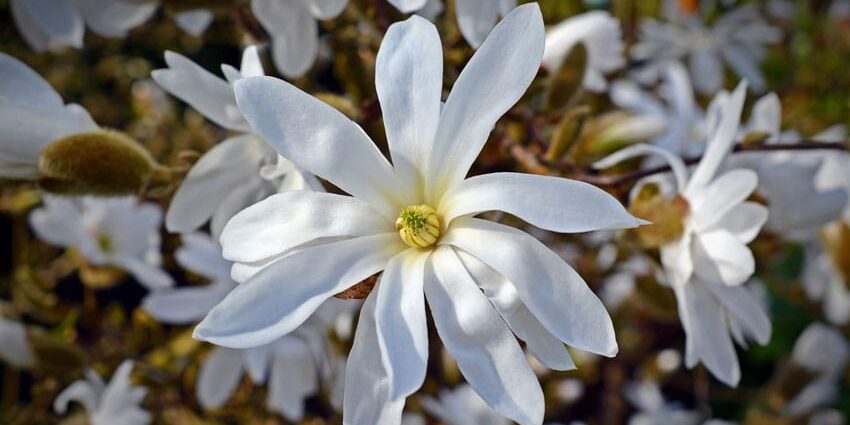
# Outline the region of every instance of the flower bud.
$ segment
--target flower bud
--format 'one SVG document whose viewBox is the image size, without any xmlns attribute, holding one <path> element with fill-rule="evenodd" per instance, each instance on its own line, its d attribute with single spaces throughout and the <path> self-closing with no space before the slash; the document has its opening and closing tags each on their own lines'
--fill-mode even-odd
<svg viewBox="0 0 850 425">
<path fill-rule="evenodd" d="M 46 191 L 59 194 L 86 194 L 110 196 L 137 193 L 145 186 L 157 166 L 150 154 L 140 145 L 128 136 L 118 131 L 102 129 L 94 132 L 80 133 L 61 138 L 47 146 L 41 153 L 38 164 L 40 175 L 39 183 Z"/>
<path fill-rule="evenodd" d="M 580 97 L 584 80 L 584 76 L 588 60 L 586 47 L 580 42 L 573 47 L 566 56 L 557 71 L 552 75 L 546 95 L 546 101 L 545 106 L 547 110 L 555 110 L 569 105 L 575 102 Z"/>
</svg>

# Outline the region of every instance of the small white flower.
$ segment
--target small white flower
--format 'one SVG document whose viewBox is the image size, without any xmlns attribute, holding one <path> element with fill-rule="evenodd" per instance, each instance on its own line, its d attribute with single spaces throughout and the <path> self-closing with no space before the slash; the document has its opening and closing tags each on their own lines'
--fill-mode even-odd
<svg viewBox="0 0 850 425">
<path fill-rule="evenodd" d="M 244 49 L 240 71 L 228 65 L 221 65 L 226 80 L 215 76 L 183 56 L 169 51 L 164 54 L 169 68 L 152 71 L 152 77 L 165 90 L 189 104 L 215 123 L 238 134 L 225 140 L 205 153 L 192 168 L 173 197 L 166 216 L 166 226 L 170 232 L 192 232 L 211 219 L 212 235 L 218 235 L 225 224 L 236 212 L 278 191 L 310 189 L 323 190 L 321 184 L 311 175 L 301 172 L 288 161 L 281 157 L 259 136 L 253 133 L 236 104 L 232 85 L 242 78 L 264 75 L 257 48 L 253 46 Z"/>
<path fill-rule="evenodd" d="M 747 244 L 754 239 L 767 219 L 767 208 L 746 200 L 757 187 L 757 174 L 751 170 L 737 169 L 716 175 L 731 149 L 737 132 L 746 92 L 746 83 L 741 83 L 732 95 L 722 92 L 717 101 L 717 115 L 709 117 L 713 130 L 704 156 L 690 177 L 682 160 L 665 150 L 649 145 L 636 145 L 617 152 L 598 163 L 598 167 L 607 167 L 628 158 L 648 154 L 657 154 L 669 162 L 675 178 L 677 195 L 688 203 L 689 212 L 685 219 L 685 231 L 680 239 L 661 247 L 661 258 L 669 284 L 676 294 L 681 321 L 687 337 L 686 364 L 690 368 L 700 361 L 719 379 L 730 386 L 738 385 L 740 371 L 731 335 L 748 335 L 761 344 L 768 343 L 772 324 L 755 296 L 743 285 L 755 271 L 755 260 Z"/>
<path fill-rule="evenodd" d="M 579 43 L 583 44 L 587 51 L 587 64 L 583 81 L 584 88 L 594 92 L 604 92 L 607 88 L 607 82 L 604 75 L 622 68 L 625 64 L 625 60 L 623 56 L 623 40 L 619 20 L 611 16 L 608 12 L 600 11 L 594 11 L 571 17 L 552 27 L 547 31 L 546 44 L 542 64 L 552 72 L 559 69 L 567 54 Z"/>
<path fill-rule="evenodd" d="M 130 376 L 133 366 L 133 361 L 125 360 L 115 371 L 112 379 L 107 386 L 102 379 L 94 370 L 89 369 L 85 371 L 86 379 L 77 381 L 73 383 L 59 394 L 54 402 L 54 410 L 59 414 L 66 414 L 69 402 L 75 401 L 83 405 L 88 419 L 92 425 L 145 425 L 151 422 L 151 415 L 140 406 L 147 393 L 147 388 L 131 385 Z"/>
<path fill-rule="evenodd" d="M 255 17 L 263 28 L 270 34 L 272 55 L 276 67 L 286 78 L 296 78 L 302 76 L 313 66 L 319 51 L 319 35 L 318 20 L 326 20 L 334 18 L 342 13 L 349 0 L 252 0 L 251 8 Z"/>
<path fill-rule="evenodd" d="M 500 17 L 506 17 L 517 5 L 516 0 L 455 0 L 455 12 L 457 16 L 457 23 L 460 31 L 464 38 L 473 48 L 477 49 L 485 39 Z M 403 13 L 417 12 L 430 20 L 443 9 L 442 2 L 438 0 L 387 0 Z"/>
<path fill-rule="evenodd" d="M 53 245 L 77 249 L 90 264 L 97 266 L 112 266 L 126 270 L 140 283 L 152 290 L 171 286 L 173 282 L 171 277 L 161 269 L 160 240 L 159 230 L 162 217 L 161 209 L 153 203 L 139 204 L 134 197 L 111 198 L 91 197 L 70 198 L 46 195 L 43 200 L 44 206 L 36 209 L 30 215 L 30 223 L 39 238 Z"/>
<path fill-rule="evenodd" d="M 510 425 L 511 421 L 492 409 L 485 401 L 481 399 L 472 387 L 467 384 L 463 384 L 453 389 L 440 389 L 437 399 L 423 394 L 419 399 L 424 410 L 442 423 L 449 425 L 479 425 L 483 424 L 494 425 Z"/>
<path fill-rule="evenodd" d="M 696 90 L 703 95 L 715 93 L 723 87 L 724 77 L 723 60 L 727 62 L 734 72 L 751 84 L 753 90 L 760 91 L 764 89 L 765 81 L 760 68 L 760 62 L 765 55 L 765 45 L 778 42 L 782 36 L 779 30 L 767 24 L 752 5 L 743 5 L 722 16 L 710 27 L 706 27 L 698 14 L 681 18 L 668 15 L 668 19 L 678 21 L 665 23 L 648 19 L 641 23 L 640 42 L 632 47 L 631 54 L 635 60 L 648 62 L 638 76 L 649 83 L 657 77 L 664 64 L 672 60 L 687 59 Z"/>
<path fill-rule="evenodd" d="M 562 343 L 611 357 L 617 350 L 612 323 L 602 304 L 576 272 L 539 241 L 518 229 L 472 217 L 482 212 L 502 209 L 537 227 L 567 233 L 630 227 L 640 225 L 614 198 L 594 186 L 566 179 L 503 172 L 464 179 L 498 119 L 521 97 L 539 69 L 544 43 L 544 28 L 539 7 L 532 3 L 516 9 L 497 25 L 463 71 L 441 109 L 443 47 L 435 27 L 418 15 L 389 27 L 376 59 L 376 82 L 393 163 L 388 162 L 361 128 L 336 110 L 283 81 L 263 76 L 236 82 L 237 102 L 251 125 L 284 156 L 309 171 L 328 180 L 352 196 L 300 191 L 274 195 L 234 216 L 221 234 L 224 256 L 247 269 L 244 281 L 207 315 L 195 331 L 195 337 L 236 348 L 263 345 L 297 328 L 324 300 L 383 270 L 380 280 L 362 309 L 346 377 L 344 421 L 352 424 L 399 423 L 405 397 L 419 389 L 425 377 L 429 349 L 425 305 L 426 296 L 439 334 L 473 389 L 497 411 L 523 424 L 541 424 L 544 410 L 542 391 L 513 333 L 554 353 L 546 365 L 561 370 L 575 367 Z M 518 294 L 509 309 L 487 298 L 504 292 Z"/>
<path fill-rule="evenodd" d="M 3 341 L 0 345 L 0 359 L 17 368 L 27 368 L 34 365 L 36 360 L 30 345 L 24 325 L 17 321 L 0 317 L 0 341 Z"/>
<path fill-rule="evenodd" d="M 844 337 L 838 330 L 819 323 L 813 323 L 806 328 L 796 341 L 792 354 L 792 360 L 798 365 L 816 374 L 815 379 L 799 391 L 795 397 L 785 406 L 785 414 L 794 417 L 805 415 L 820 407 L 832 403 L 838 395 L 840 381 L 850 358 L 850 345 Z"/>
<path fill-rule="evenodd" d="M 38 174 L 38 161 L 40 153 L 48 144 L 68 135 L 94 130 L 98 128 L 86 110 L 76 104 L 65 104 L 60 96 L 44 79 L 23 63 L 8 55 L 0 52 L 0 81 L 4 81 L 0 88 L 0 177 L 24 179 L 35 179 Z"/>
<path fill-rule="evenodd" d="M 350 309 L 337 299 L 320 308 L 316 315 L 292 333 L 264 346 L 244 350 L 215 347 L 200 368 L 196 389 L 198 400 L 206 408 L 220 408 L 232 395 L 246 371 L 255 383 L 260 384 L 269 381 L 270 387 L 267 402 L 269 408 L 280 413 L 289 420 L 298 422 L 304 415 L 304 398 L 316 394 L 320 380 L 330 384 L 336 371 L 332 369 L 335 358 L 333 348 L 328 346 L 325 335 L 337 319 L 350 314 Z M 232 263 L 222 258 L 219 246 L 204 233 L 183 234 L 183 245 L 175 254 L 177 262 L 186 269 L 209 280 L 207 285 L 162 290 L 150 293 L 143 301 L 143 308 L 160 322 L 181 325 L 197 323 L 237 285 L 229 276 Z"/>
</svg>

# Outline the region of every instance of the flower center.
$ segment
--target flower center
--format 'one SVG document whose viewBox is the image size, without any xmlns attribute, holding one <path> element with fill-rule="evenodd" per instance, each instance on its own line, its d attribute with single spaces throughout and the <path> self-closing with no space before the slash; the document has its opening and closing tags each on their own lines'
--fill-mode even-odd
<svg viewBox="0 0 850 425">
<path fill-rule="evenodd" d="M 422 248 L 426 248 L 436 243 L 440 235 L 440 221 L 435 210 L 427 205 L 411 205 L 401 210 L 401 212 L 396 222 L 396 227 L 402 240 L 410 247 Z"/>
<path fill-rule="evenodd" d="M 111 253 L 114 248 L 113 243 L 109 235 L 102 234 L 97 237 L 97 241 L 100 248 L 104 253 Z"/>
</svg>

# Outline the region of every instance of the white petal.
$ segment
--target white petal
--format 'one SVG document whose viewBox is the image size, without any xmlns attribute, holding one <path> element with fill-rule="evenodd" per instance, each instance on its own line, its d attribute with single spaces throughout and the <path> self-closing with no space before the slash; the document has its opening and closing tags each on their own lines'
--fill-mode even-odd
<svg viewBox="0 0 850 425">
<path fill-rule="evenodd" d="M 517 337 L 525 342 L 528 349 L 536 358 L 549 368 L 556 370 L 572 370 L 576 367 L 569 353 L 563 343 L 548 331 L 533 315 L 521 301 L 514 285 L 497 272 L 476 258 L 461 250 L 455 251 L 472 277 L 494 305 L 502 317 Z"/>
<path fill-rule="evenodd" d="M 254 383 L 260 385 L 265 383 L 272 356 L 275 342 L 267 345 L 241 350 L 243 354 L 243 365 Z"/>
<path fill-rule="evenodd" d="M 87 25 L 92 31 L 104 37 L 112 37 L 121 38 L 125 37 L 128 31 L 145 22 L 155 13 L 159 5 L 154 3 L 138 3 L 109 0 L 75 0 L 75 4 Z"/>
<path fill-rule="evenodd" d="M 309 348 L 300 338 L 288 337 L 283 339 L 275 345 L 269 382 L 269 391 L 267 403 L 272 410 L 279 411 L 288 421 L 298 422 L 304 417 L 304 399 L 318 391 L 318 379 L 316 365 L 312 358 Z"/>
<path fill-rule="evenodd" d="M 26 103 L 44 109 L 54 109 L 63 107 L 63 100 L 47 81 L 21 61 L 4 53 L 0 53 L 0 75 L 5 83 L 0 88 L 0 103 Z"/>
<path fill-rule="evenodd" d="M 238 81 L 235 85 L 237 100 L 242 111 L 254 128 L 282 155 L 303 169 L 328 180 L 338 187 L 352 195 L 368 202 L 393 222 L 397 218 L 399 205 L 411 205 L 414 200 L 410 199 L 390 165 L 361 128 L 335 109 L 283 81 L 268 77 L 255 77 Z"/>
<path fill-rule="evenodd" d="M 439 123 L 441 102 L 443 68 L 442 47 L 439 35 L 435 26 L 420 16 L 413 16 L 406 21 L 391 25 L 384 38 L 377 55 L 375 84 L 383 115 L 387 138 L 394 167 L 401 177 L 407 180 L 409 186 L 422 190 L 421 173 L 428 164 L 428 155 L 434 143 L 434 137 Z"/>
<path fill-rule="evenodd" d="M 619 150 L 600 160 L 593 164 L 593 168 L 602 169 L 608 168 L 628 159 L 645 155 L 658 155 L 669 165 L 673 174 L 678 192 L 683 190 L 687 181 L 687 167 L 682 159 L 670 151 L 651 145 L 642 143 L 630 146 Z"/>
<path fill-rule="evenodd" d="M 401 13 L 411 13 L 419 10 L 425 6 L 427 0 L 388 0 L 388 2 L 398 9 Z"/>
<path fill-rule="evenodd" d="M 694 236 L 693 248 L 694 272 L 699 276 L 707 281 L 733 286 L 740 285 L 750 278 L 755 270 L 755 261 L 752 253 L 746 245 L 729 232 L 725 230 L 716 230 Z"/>
<path fill-rule="evenodd" d="M 698 230 L 709 228 L 719 220 L 728 212 L 740 204 L 749 197 L 756 188 L 758 183 L 758 176 L 754 171 L 746 169 L 737 169 L 727 172 L 710 183 L 702 190 L 689 196 L 690 210 L 693 215 L 694 221 Z"/>
<path fill-rule="evenodd" d="M 140 259 L 120 256 L 112 258 L 111 263 L 126 270 L 141 284 L 150 290 L 159 290 L 172 287 L 174 282 L 172 277 L 157 265 L 152 264 Z"/>
<path fill-rule="evenodd" d="M 493 306 L 479 289 L 451 248 L 444 246 L 435 250 L 426 269 L 425 290 L 439 336 L 466 379 L 479 395 L 500 413 L 522 424 L 541 424 L 544 412 L 543 393 L 516 340 Z"/>
<path fill-rule="evenodd" d="M 213 122 L 227 129 L 245 132 L 250 130 L 243 118 L 234 115 L 232 111 L 236 110 L 235 98 L 230 84 L 196 64 L 184 56 L 167 50 L 164 57 L 169 68 L 155 70 L 151 72 L 151 76 L 163 89 L 187 103 Z"/>
<path fill-rule="evenodd" d="M 175 260 L 185 269 L 214 281 L 222 281 L 227 282 L 229 278 L 231 263 L 223 259 L 219 245 L 205 233 L 197 232 L 182 235 L 183 244 L 175 253 Z"/>
<path fill-rule="evenodd" d="M 26 41 L 35 51 L 40 51 L 68 46 L 78 48 L 82 47 L 85 28 L 82 18 L 72 4 L 71 0 L 11 0 L 11 10 L 19 30 Z"/>
<path fill-rule="evenodd" d="M 724 313 L 722 307 L 714 296 L 699 283 L 693 281 L 676 289 L 680 317 L 687 336 L 686 363 L 690 369 L 700 360 L 715 377 L 730 386 L 736 386 L 740 378 L 740 371 L 737 358 L 726 324 Z"/>
<path fill-rule="evenodd" d="M 735 287 L 729 287 L 724 285 L 709 283 L 705 282 L 705 287 L 709 289 L 719 300 L 723 306 L 725 306 L 731 316 L 742 326 L 746 333 L 754 338 L 759 344 L 764 345 L 769 342 L 771 333 L 771 324 L 770 319 L 752 292 L 747 288 L 743 286 Z"/>
<path fill-rule="evenodd" d="M 54 411 L 59 414 L 65 414 L 69 403 L 73 401 L 78 402 L 83 405 L 88 413 L 91 414 L 97 409 L 98 396 L 93 387 L 87 382 L 83 380 L 77 380 L 61 392 L 54 401 L 53 406 Z"/>
<path fill-rule="evenodd" d="M 231 218 L 247 207 L 256 203 L 275 193 L 274 187 L 270 182 L 253 175 L 251 179 L 238 186 L 220 200 L 220 204 L 216 206 L 215 210 L 209 222 L 210 232 L 214 237 L 219 237 L 223 231 L 224 228 Z"/>
<path fill-rule="evenodd" d="M 244 48 L 240 66 L 240 74 L 244 77 L 263 76 L 264 72 L 262 62 L 259 56 L 259 49 L 255 44 Z"/>
<path fill-rule="evenodd" d="M 579 275 L 556 254 L 528 234 L 508 226 L 472 218 L 457 218 L 440 243 L 454 245 L 474 256 L 501 274 L 515 286 L 522 300 L 539 321 L 553 334 L 566 343 L 577 348 L 610 357 L 616 354 L 617 348 L 612 322 L 604 306 Z"/>
<path fill-rule="evenodd" d="M 38 237 L 47 242 L 54 245 L 66 247 L 78 246 L 86 244 L 87 235 L 80 225 L 82 218 L 78 209 L 69 198 L 49 196 L 44 199 L 45 207 L 34 210 L 29 217 L 30 224 Z"/>
<path fill-rule="evenodd" d="M 345 380 L 343 418 L 343 425 L 358 425 L 369 424 L 392 425 L 400 423 L 405 400 L 391 401 L 389 395 L 391 382 L 383 363 L 379 347 L 378 332 L 375 321 L 375 314 L 377 291 L 372 291 L 361 309 L 356 333 L 345 371 Z"/>
<path fill-rule="evenodd" d="M 198 37 L 207 29 L 214 19 L 214 15 L 212 11 L 207 9 L 197 9 L 183 12 L 176 14 L 174 17 L 175 22 L 179 28 L 191 36 Z"/>
<path fill-rule="evenodd" d="M 426 188 L 432 199 L 463 179 L 485 143 L 497 120 L 520 99 L 538 71 L 544 47 L 544 27 L 539 6 L 534 3 L 524 5 L 516 9 L 497 25 L 484 43 L 463 69 L 445 103 L 431 154 Z"/>
<path fill-rule="evenodd" d="M 186 325 L 198 322 L 217 304 L 223 299 L 232 288 L 230 285 L 212 284 L 207 286 L 199 287 L 180 288 L 172 290 L 160 290 L 151 293 L 144 298 L 142 306 L 146 311 L 159 321 L 166 323 Z"/>
<path fill-rule="evenodd" d="M 0 341 L 4 341 L 0 349 L 0 358 L 15 367 L 21 368 L 33 366 L 36 360 L 35 356 L 30 347 L 25 328 L 22 324 L 12 320 L 7 320 L 0 317 Z"/>
<path fill-rule="evenodd" d="M 725 214 L 715 225 L 717 229 L 723 229 L 731 233 L 740 241 L 744 243 L 748 243 L 755 239 L 768 217 L 768 209 L 762 205 L 752 202 L 745 202 L 738 205 Z"/>
<path fill-rule="evenodd" d="M 150 414 L 139 407 L 146 394 L 146 388 L 133 386 L 130 377 L 134 365 L 131 360 L 125 360 L 115 371 L 109 383 L 104 389 L 100 398 L 97 410 L 91 417 L 92 423 L 119 423 L 131 425 L 138 425 L 150 423 Z"/>
<path fill-rule="evenodd" d="M 254 347 L 268 343 L 292 331 L 305 321 L 324 300 L 382 270 L 391 257 L 401 251 L 401 241 L 396 233 L 363 237 L 308 248 L 285 257 L 264 269 L 232 291 L 220 304 L 213 308 L 204 320 L 195 328 L 194 337 L 221 345 L 236 348 Z"/>
<path fill-rule="evenodd" d="M 423 288 L 423 276 L 428 253 L 415 248 L 410 248 L 389 261 L 377 287 L 377 293 L 375 320 L 378 331 L 378 340 L 385 371 L 390 381 L 390 400 L 400 401 L 416 391 L 424 383 L 428 357 L 428 335 Z"/>
<path fill-rule="evenodd" d="M 685 284 L 692 276 L 694 269 L 694 265 L 691 253 L 691 236 L 687 232 L 683 237 L 676 241 L 661 247 L 660 250 L 660 257 L 671 286 L 675 288 Z"/>
<path fill-rule="evenodd" d="M 724 70 L 717 51 L 704 49 L 694 51 L 689 58 L 689 65 L 692 76 L 694 87 L 698 93 L 705 95 L 715 93 L 722 88 L 725 77 Z"/>
<path fill-rule="evenodd" d="M 316 20 L 306 5 L 301 0 L 252 0 L 251 7 L 253 14 L 263 27 L 272 37 L 272 55 L 276 66 L 283 75 L 289 78 L 296 78 L 305 74 L 312 66 L 318 54 L 318 26 Z"/>
<path fill-rule="evenodd" d="M 392 232 L 394 228 L 392 224 L 367 204 L 355 198 L 348 196 L 307 191 L 293 191 L 274 195 L 245 209 L 233 217 L 223 231 L 220 240 L 222 244 L 224 257 L 232 261 L 247 262 L 255 262 L 282 253 L 311 241 L 323 238 L 361 236 Z"/>
<path fill-rule="evenodd" d="M 750 84 L 753 91 L 758 92 L 763 91 L 766 83 L 760 68 L 759 60 L 743 46 L 737 45 L 725 45 L 721 50 L 723 56 L 735 73 Z"/>
<path fill-rule="evenodd" d="M 242 366 L 242 351 L 223 347 L 215 347 L 203 363 L 198 373 L 197 392 L 198 400 L 203 407 L 208 409 L 221 407 L 232 395 L 241 380 L 243 375 Z"/>
<path fill-rule="evenodd" d="M 757 131 L 766 132 L 772 135 L 779 135 L 781 128 L 781 103 L 776 93 L 771 92 L 758 100 L 753 106 L 748 127 L 748 131 Z"/>
<path fill-rule="evenodd" d="M 473 48 L 478 48 L 488 35 L 488 34 L 495 24 L 498 17 L 497 5 L 491 0 L 462 0 L 455 3 L 456 12 L 459 29 L 466 40 Z"/>
<path fill-rule="evenodd" d="M 301 0 L 311 12 L 316 19 L 324 20 L 331 19 L 342 13 L 349 0 Z"/>
</svg>

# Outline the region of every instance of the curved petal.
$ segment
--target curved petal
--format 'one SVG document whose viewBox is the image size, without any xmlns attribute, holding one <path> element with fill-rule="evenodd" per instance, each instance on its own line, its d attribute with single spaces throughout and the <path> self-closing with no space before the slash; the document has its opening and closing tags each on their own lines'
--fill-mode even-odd
<svg viewBox="0 0 850 425">
<path fill-rule="evenodd" d="M 757 131 L 766 132 L 772 135 L 778 135 L 781 130 L 781 104 L 778 96 L 773 91 L 759 99 L 753 106 L 750 117 L 748 128 L 749 131 Z"/>
<path fill-rule="evenodd" d="M 250 45 L 243 50 L 240 66 L 240 73 L 242 77 L 264 76 L 264 71 L 262 61 L 259 55 L 259 48 L 255 45 Z"/>
<path fill-rule="evenodd" d="M 449 95 L 443 108 L 430 159 L 426 189 L 432 203 L 440 194 L 463 179 L 485 143 L 497 120 L 520 99 L 536 75 L 539 68 L 544 46 L 544 27 L 539 5 L 532 3 L 517 8 L 496 26 L 462 71 Z"/>
<path fill-rule="evenodd" d="M 175 253 L 175 260 L 185 269 L 214 281 L 229 281 L 231 263 L 223 259 L 219 245 L 209 235 L 199 232 L 182 235 L 183 244 Z"/>
<path fill-rule="evenodd" d="M 172 232 L 190 232 L 198 228 L 211 218 L 221 204 L 223 194 L 233 193 L 252 179 L 256 179 L 259 167 L 270 150 L 265 146 L 263 141 L 253 135 L 245 135 L 231 138 L 223 141 L 205 153 L 191 169 L 174 195 L 166 215 L 166 228 Z"/>
<path fill-rule="evenodd" d="M 734 286 L 742 284 L 752 276 L 755 270 L 755 261 L 752 253 L 746 245 L 729 232 L 725 230 L 717 230 L 710 232 L 704 233 L 694 237 L 693 250 L 694 272 L 701 278 L 709 282 L 721 283 L 730 286 Z"/>
<path fill-rule="evenodd" d="M 111 263 L 126 270 L 141 284 L 150 290 L 156 290 L 173 287 L 174 282 L 171 276 L 158 266 L 140 259 L 120 256 L 121 257 L 115 257 L 110 260 Z"/>
<path fill-rule="evenodd" d="M 152 78 L 166 91 L 187 103 L 206 117 L 220 126 L 234 131 L 249 132 L 250 128 L 242 117 L 233 113 L 238 110 L 231 85 L 223 79 L 219 78 L 182 55 L 171 51 L 165 51 L 165 58 L 168 68 L 151 71 Z"/>
<path fill-rule="evenodd" d="M 272 55 L 276 66 L 283 75 L 289 78 L 296 78 L 305 74 L 312 66 L 318 54 L 318 25 L 309 8 L 300 0 L 252 0 L 251 7 L 253 14 L 267 32 L 271 35 L 272 43 Z"/>
<path fill-rule="evenodd" d="M 377 55 L 375 84 L 383 115 L 387 138 L 394 167 L 399 175 L 407 181 L 409 186 L 423 190 L 420 172 L 427 166 L 429 153 L 434 143 L 434 137 L 439 123 L 441 102 L 443 68 L 442 45 L 436 27 L 425 19 L 415 15 L 405 21 L 391 25 L 384 38 Z"/>
<path fill-rule="evenodd" d="M 260 385 L 265 383 L 270 365 L 274 343 L 266 345 L 242 350 L 243 356 L 243 365 L 254 383 Z"/>
<path fill-rule="evenodd" d="M 634 217 L 612 196 L 599 188 L 583 182 L 563 178 L 516 173 L 493 173 L 473 177 L 465 180 L 448 192 L 441 201 L 439 208 L 446 226 L 455 218 L 493 210 L 500 210 L 516 216 L 539 228 L 562 233 L 575 233 L 600 230 L 630 228 L 639 226 L 643 221 Z"/>
<path fill-rule="evenodd" d="M 59 394 L 54 401 L 53 406 L 54 411 L 59 414 L 66 414 L 69 402 L 76 401 L 83 405 L 88 413 L 91 414 L 97 409 L 98 394 L 88 381 L 78 380 L 73 383 Z"/>
<path fill-rule="evenodd" d="M 242 365 L 242 351 L 223 347 L 215 347 L 201 366 L 198 375 L 198 380 L 196 389 L 198 400 L 203 407 L 208 409 L 221 407 L 230 398 L 237 387 L 243 376 Z"/>
<path fill-rule="evenodd" d="M 237 286 L 220 304 L 213 308 L 204 320 L 195 329 L 193 337 L 220 345 L 236 348 L 248 348 L 266 344 L 292 331 L 300 325 L 329 297 L 382 270 L 391 257 L 401 251 L 401 242 L 396 233 L 360 237 L 310 248 L 289 255 L 263 269 L 247 281 Z"/>
<path fill-rule="evenodd" d="M 211 10 L 205 9 L 196 9 L 179 13 L 174 16 L 174 21 L 181 30 L 194 37 L 198 37 L 202 35 L 213 21 L 214 19 L 214 14 Z"/>
<path fill-rule="evenodd" d="M 0 317 L 0 341 L 4 341 L 0 349 L 0 358 L 12 365 L 20 368 L 33 366 L 37 360 L 30 346 L 27 336 L 26 329 L 22 324 L 12 320 L 7 320 Z"/>
<path fill-rule="evenodd" d="M 29 215 L 30 225 L 37 236 L 44 241 L 57 246 L 69 247 L 82 245 L 88 237 L 80 225 L 83 220 L 78 209 L 69 198 L 49 196 L 44 199 L 45 207 L 36 209 Z"/>
<path fill-rule="evenodd" d="M 430 253 L 411 248 L 389 260 L 381 279 L 381 283 L 377 289 L 375 320 L 378 332 L 378 341 L 382 359 L 390 384 L 390 400 L 400 401 L 416 391 L 424 383 L 428 357 L 428 335 L 423 288 L 423 278 L 425 265 Z"/>
<path fill-rule="evenodd" d="M 476 50 L 485 40 L 498 19 L 498 11 L 496 2 L 491 0 L 463 0 L 455 2 L 455 6 L 458 24 L 461 33 L 469 44 Z"/>
<path fill-rule="evenodd" d="M 502 414 L 522 424 L 542 424 L 544 412 L 543 394 L 536 377 L 528 364 L 518 343 L 495 309 L 469 275 L 460 260 L 450 247 L 444 246 L 434 251 L 426 268 L 425 291 L 438 334 L 468 382 L 485 401 Z"/>
<path fill-rule="evenodd" d="M 269 390 L 267 404 L 271 409 L 280 412 L 287 420 L 295 422 L 300 421 L 304 415 L 304 401 L 307 397 L 316 393 L 318 389 L 318 378 L 316 365 L 311 355 L 309 347 L 299 338 L 283 338 L 279 343 L 275 344 L 269 381 Z"/>
<path fill-rule="evenodd" d="M 722 47 L 721 52 L 726 61 L 738 76 L 748 81 L 753 91 L 760 92 L 764 90 L 766 82 L 760 68 L 759 60 L 743 46 L 731 44 Z"/>
<path fill-rule="evenodd" d="M 531 236 L 519 230 L 499 224 L 472 218 L 457 218 L 439 243 L 454 245 L 474 256 L 501 274 L 515 286 L 523 302 L 541 323 L 554 335 L 571 346 L 610 357 L 614 356 L 618 350 L 612 322 L 604 306 L 579 275 L 557 255 Z"/>
<path fill-rule="evenodd" d="M 692 276 L 694 269 L 694 264 L 691 252 L 691 237 L 689 233 L 685 233 L 679 240 L 668 244 L 660 248 L 660 257 L 669 281 L 668 283 L 674 288 L 685 284 Z"/>
<path fill-rule="evenodd" d="M 706 282 L 705 285 L 718 299 L 721 303 L 743 328 L 747 334 L 753 337 L 759 344 L 764 345 L 769 342 L 772 328 L 770 319 L 752 292 L 747 288 L 743 286 L 735 287 L 730 287 L 723 285 L 710 283 Z"/>
<path fill-rule="evenodd" d="M 398 9 L 401 13 L 411 13 L 419 10 L 423 8 L 428 0 L 388 0 L 388 2 Z"/>
<path fill-rule="evenodd" d="M 364 202 L 349 196 L 307 191 L 293 191 L 274 195 L 245 209 L 233 217 L 225 227 L 220 238 L 222 244 L 224 257 L 232 261 L 247 262 L 255 262 L 276 255 L 314 240 L 323 238 L 361 236 L 391 232 L 395 230 L 390 222 Z"/>
<path fill-rule="evenodd" d="M 254 129 L 283 156 L 302 168 L 329 181 L 350 194 L 366 201 L 393 222 L 397 217 L 399 206 L 410 205 L 415 201 L 409 198 L 391 166 L 361 128 L 337 110 L 284 81 L 268 77 L 255 77 L 238 81 L 235 85 L 237 100 L 240 108 Z"/>
<path fill-rule="evenodd" d="M 740 241 L 746 244 L 751 242 L 759 233 L 762 227 L 768 219 L 768 209 L 762 205 L 754 202 L 745 202 L 736 206 L 728 212 L 716 223 L 714 228 L 726 230 L 736 237 Z"/>
<path fill-rule="evenodd" d="M 323 20 L 331 19 L 343 12 L 349 0 L 301 0 L 303 4 L 307 7 L 316 19 Z"/>
<path fill-rule="evenodd" d="M 502 317 L 517 337 L 525 342 L 528 349 L 536 358 L 549 368 L 556 370 L 571 370 L 577 368 L 564 344 L 548 331 L 533 315 L 521 301 L 514 285 L 497 272 L 476 258 L 461 250 L 455 251 L 469 273 L 497 309 Z"/>
<path fill-rule="evenodd" d="M 48 82 L 28 66 L 19 60 L 7 54 L 0 52 L 0 75 L 6 84 L 0 85 L 0 103 L 25 103 L 41 109 L 57 109 L 63 107 L 63 100 Z"/>
<path fill-rule="evenodd" d="M 114 372 L 110 381 L 101 394 L 97 410 L 91 416 L 92 423 L 116 423 L 136 425 L 146 424 L 150 422 L 151 415 L 140 407 L 147 392 L 146 388 L 133 386 L 130 377 L 134 365 L 132 360 L 124 360 Z"/>
<path fill-rule="evenodd" d="M 688 180 L 688 176 L 687 167 L 682 159 L 670 151 L 652 145 L 642 144 L 633 145 L 619 150 L 593 164 L 594 169 L 603 169 L 611 167 L 625 160 L 644 155 L 658 155 L 669 165 L 675 179 L 677 189 L 678 193 L 683 191 Z"/>
<path fill-rule="evenodd" d="M 139 3 L 110 0 L 75 0 L 75 4 L 86 24 L 92 31 L 104 37 L 110 37 L 121 38 L 125 37 L 128 31 L 145 22 L 155 13 L 159 5 L 155 3 Z"/>
<path fill-rule="evenodd" d="M 717 51 L 705 49 L 701 49 L 693 52 L 689 58 L 689 65 L 695 90 L 699 93 L 705 95 L 709 95 L 722 89 L 725 78 L 724 69 Z"/>
<path fill-rule="evenodd" d="M 70 0 L 11 0 L 11 10 L 19 30 L 24 38 L 33 50 L 40 51 L 68 46 L 78 48 L 82 48 L 85 29 L 83 20 Z"/>
<path fill-rule="evenodd" d="M 232 285 L 213 284 L 208 286 L 183 288 L 172 290 L 162 290 L 153 292 L 146 296 L 142 303 L 142 307 L 157 320 L 165 323 L 186 325 L 198 322 L 217 304 L 228 294 L 233 287 Z"/>
<path fill-rule="evenodd" d="M 754 171 L 746 169 L 736 169 L 727 172 L 714 180 L 701 191 L 691 195 L 688 199 L 697 230 L 702 230 L 710 227 L 723 217 L 728 212 L 746 200 L 755 190 L 758 184 L 758 176 Z"/>
<path fill-rule="evenodd" d="M 366 300 L 361 310 L 356 333 L 345 370 L 344 388 L 343 425 L 377 424 L 400 424 L 402 412 L 405 400 L 392 401 L 389 397 L 391 382 L 383 363 L 378 340 L 378 331 L 375 320 L 376 299 L 378 291 L 373 290 Z"/>
</svg>

